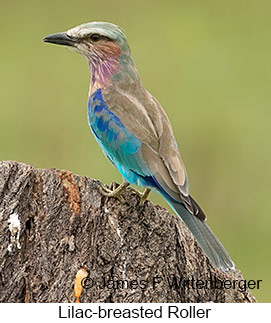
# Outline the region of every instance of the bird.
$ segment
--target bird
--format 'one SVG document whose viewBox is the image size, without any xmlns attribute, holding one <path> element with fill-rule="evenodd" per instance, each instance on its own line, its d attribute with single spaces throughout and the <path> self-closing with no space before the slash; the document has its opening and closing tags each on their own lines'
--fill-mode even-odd
<svg viewBox="0 0 271 323">
<path fill-rule="evenodd" d="M 191 196 L 187 172 L 178 147 L 169 118 L 157 99 L 145 89 L 131 54 L 130 48 L 124 31 L 118 26 L 112 23 L 96 21 L 79 25 L 64 32 L 55 33 L 45 37 L 44 42 L 66 46 L 82 55 L 86 60 L 91 74 L 88 101 L 88 123 L 95 138 L 107 158 L 118 170 L 123 178 L 123 182 L 119 186 L 109 189 L 102 185 L 100 191 L 105 196 L 118 198 L 123 203 L 122 191 L 128 186 L 133 183 L 146 189 L 143 193 L 137 192 L 141 196 L 140 205 L 143 205 L 151 190 L 160 194 L 190 230 L 213 266 L 225 272 L 229 270 L 235 270 L 235 265 L 226 250 L 206 222 L 206 216 L 198 204 Z"/>
</svg>

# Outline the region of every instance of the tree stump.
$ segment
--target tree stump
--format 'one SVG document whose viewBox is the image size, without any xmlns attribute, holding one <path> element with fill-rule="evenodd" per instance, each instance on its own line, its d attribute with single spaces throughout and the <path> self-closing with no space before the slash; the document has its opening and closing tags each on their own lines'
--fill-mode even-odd
<svg viewBox="0 0 271 323">
<path fill-rule="evenodd" d="M 114 198 L 103 197 L 99 192 L 99 181 L 73 174 L 66 170 L 48 169 L 36 169 L 29 165 L 8 161 L 0 162 L 0 302 L 168 302 L 256 302 L 249 290 L 242 291 L 238 288 L 211 288 L 207 285 L 208 280 L 244 280 L 240 271 L 231 271 L 227 273 L 214 269 L 183 222 L 162 207 L 153 205 L 149 200 L 143 206 L 139 206 L 139 197 L 128 188 L 123 195 L 127 203 L 122 204 Z M 199 279 L 207 284 L 203 287 L 195 284 Z"/>
</svg>

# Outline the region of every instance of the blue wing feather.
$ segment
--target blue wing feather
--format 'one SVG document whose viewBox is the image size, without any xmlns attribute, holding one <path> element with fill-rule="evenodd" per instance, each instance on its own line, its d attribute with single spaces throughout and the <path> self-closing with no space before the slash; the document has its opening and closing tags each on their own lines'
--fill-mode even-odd
<svg viewBox="0 0 271 323">
<path fill-rule="evenodd" d="M 129 131 L 125 127 L 119 118 L 115 114 L 110 111 L 103 98 L 101 89 L 99 89 L 93 93 L 88 102 L 88 118 L 91 129 L 98 143 L 101 147 L 104 153 L 120 172 L 127 181 L 132 184 L 137 184 L 143 186 L 152 186 L 153 182 L 151 179 L 151 173 L 143 159 L 141 152 L 141 142 Z"/>
</svg>

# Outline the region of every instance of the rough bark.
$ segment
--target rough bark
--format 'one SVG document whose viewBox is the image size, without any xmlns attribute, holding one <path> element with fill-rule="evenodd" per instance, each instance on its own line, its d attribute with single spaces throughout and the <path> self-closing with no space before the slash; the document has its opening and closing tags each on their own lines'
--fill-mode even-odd
<svg viewBox="0 0 271 323">
<path fill-rule="evenodd" d="M 183 285 L 170 287 L 168 282 L 175 278 L 192 279 L 210 279 L 210 274 L 218 279 L 243 280 L 240 270 L 225 273 L 213 268 L 184 224 L 162 207 L 153 205 L 149 200 L 142 206 L 138 206 L 139 197 L 128 188 L 124 193 L 126 203 L 122 204 L 116 199 L 103 197 L 99 192 L 99 181 L 75 175 L 66 170 L 46 169 L 36 169 L 29 165 L 8 161 L 0 163 L 0 302 L 75 302 L 74 283 L 80 289 L 75 294 L 80 297 L 80 302 L 256 302 L 248 289 L 244 292 L 232 288 L 228 289 L 193 288 Z M 75 280 L 76 275 L 81 268 L 85 269 L 90 280 L 86 281 L 82 292 Z M 102 289 L 104 277 L 108 282 L 108 286 Z M 153 278 L 159 283 L 153 287 Z M 113 288 L 110 278 L 116 281 Z M 15 221 L 18 216 L 19 228 Z"/>
</svg>

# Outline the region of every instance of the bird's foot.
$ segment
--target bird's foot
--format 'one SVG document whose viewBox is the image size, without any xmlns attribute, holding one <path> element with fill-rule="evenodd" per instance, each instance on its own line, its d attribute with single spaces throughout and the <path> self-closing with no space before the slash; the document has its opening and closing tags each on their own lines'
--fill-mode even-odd
<svg viewBox="0 0 271 323">
<path fill-rule="evenodd" d="M 102 195 L 108 197 L 112 197 L 116 198 L 123 204 L 125 203 L 125 199 L 122 197 L 121 193 L 128 185 L 129 187 L 129 183 L 128 183 L 124 181 L 124 182 L 117 187 L 116 188 L 116 183 L 113 183 L 113 189 L 110 189 L 106 187 L 102 184 L 100 184 L 99 190 Z"/>
<path fill-rule="evenodd" d="M 130 188 L 130 190 L 131 190 L 135 193 L 140 197 L 139 206 L 143 206 L 145 202 L 146 201 L 149 194 L 151 190 L 152 189 L 146 188 L 143 193 L 139 191 L 134 188 Z"/>
</svg>

